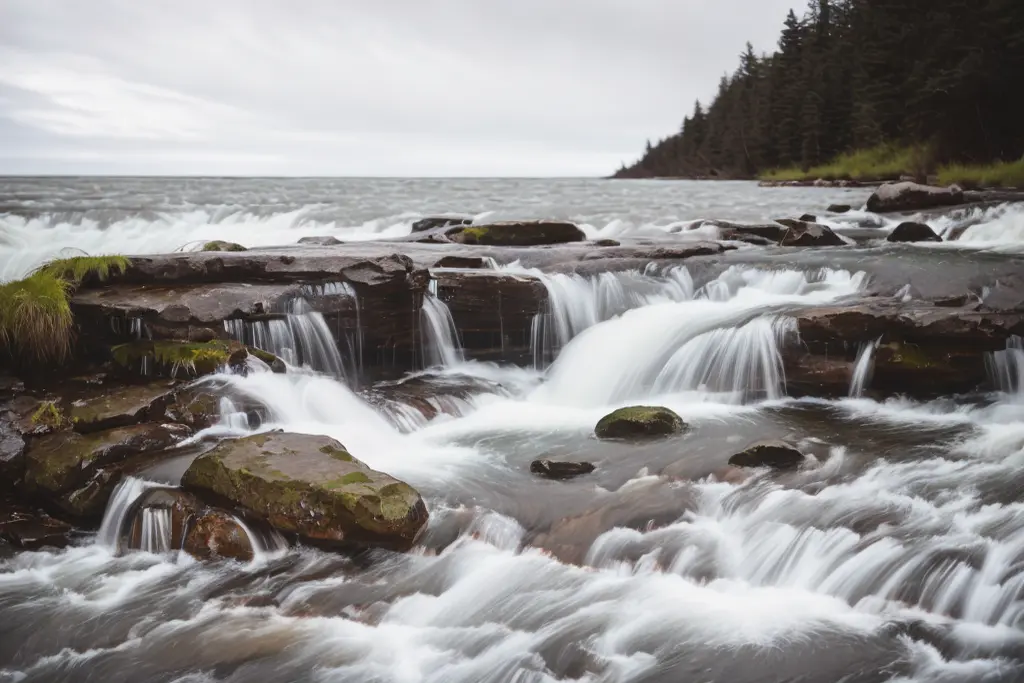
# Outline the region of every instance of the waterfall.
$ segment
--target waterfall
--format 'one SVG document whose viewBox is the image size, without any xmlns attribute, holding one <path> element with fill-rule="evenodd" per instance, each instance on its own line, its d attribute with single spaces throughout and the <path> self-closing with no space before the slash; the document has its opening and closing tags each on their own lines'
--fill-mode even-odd
<svg viewBox="0 0 1024 683">
<path fill-rule="evenodd" d="M 241 517 L 233 515 L 233 519 L 243 531 L 248 539 L 253 552 L 253 562 L 258 563 L 278 556 L 289 549 L 289 544 L 281 533 L 269 526 L 264 533 L 248 526 Z"/>
<path fill-rule="evenodd" d="M 172 535 L 171 522 L 171 512 L 168 508 L 160 507 L 146 507 L 141 512 L 141 550 L 147 552 L 158 554 L 170 552 Z"/>
<path fill-rule="evenodd" d="M 292 366 L 303 366 L 340 378 L 345 378 L 358 372 L 358 344 L 347 338 L 343 339 L 351 362 L 347 368 L 330 328 L 322 314 L 313 310 L 303 297 L 290 302 L 285 318 L 255 321 L 229 320 L 224 321 L 225 329 L 231 337 L 243 343 L 274 354 Z"/>
<path fill-rule="evenodd" d="M 874 354 L 877 347 L 881 340 L 881 337 L 874 342 L 867 342 L 862 344 L 858 354 L 856 362 L 850 382 L 849 396 L 857 398 L 861 397 L 869 382 L 873 368 Z"/>
<path fill-rule="evenodd" d="M 159 485 L 154 482 L 139 478 L 127 476 L 117 486 L 109 499 L 100 528 L 95 539 L 96 544 L 107 548 L 113 551 L 117 551 L 120 535 L 127 521 L 126 516 L 131 506 L 145 491 Z"/>
<path fill-rule="evenodd" d="M 986 358 L 989 374 L 994 386 L 999 390 L 1008 393 L 1024 393 L 1024 338 L 1014 335 L 1008 339 L 1005 350 L 993 352 L 990 356 Z"/>
<path fill-rule="evenodd" d="M 421 312 L 422 357 L 424 367 L 443 366 L 450 366 L 464 361 L 464 356 L 459 341 L 457 329 L 448 306 L 432 292 L 427 292 L 424 297 Z"/>
</svg>

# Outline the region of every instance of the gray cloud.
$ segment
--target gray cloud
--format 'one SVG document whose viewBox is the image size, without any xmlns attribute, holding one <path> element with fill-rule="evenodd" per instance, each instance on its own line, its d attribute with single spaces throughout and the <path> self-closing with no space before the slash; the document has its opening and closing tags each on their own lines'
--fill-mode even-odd
<svg viewBox="0 0 1024 683">
<path fill-rule="evenodd" d="M 722 73 L 733 70 L 747 39 L 759 50 L 771 50 L 791 0 L 385 0 L 308 0 L 288 3 L 277 0 L 89 0 L 0 0 L 0 173 L 121 173 L 395 175 L 602 175 L 638 155 L 646 139 L 671 134 L 697 98 L 709 99 Z"/>
</svg>

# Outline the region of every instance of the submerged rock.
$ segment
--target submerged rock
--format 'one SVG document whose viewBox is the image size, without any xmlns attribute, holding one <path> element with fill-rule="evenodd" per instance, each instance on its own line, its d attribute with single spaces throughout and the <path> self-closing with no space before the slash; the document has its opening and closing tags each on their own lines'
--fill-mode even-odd
<svg viewBox="0 0 1024 683">
<path fill-rule="evenodd" d="M 805 461 L 805 456 L 793 446 L 781 441 L 764 441 L 752 445 L 741 452 L 730 457 L 728 464 L 735 467 L 747 468 L 762 467 L 769 467 L 775 469 L 792 469 L 797 467 Z"/>
<path fill-rule="evenodd" d="M 77 518 L 95 520 L 101 517 L 111 493 L 121 477 L 122 471 L 128 460 L 138 455 L 165 451 L 190 434 L 190 429 L 179 425 L 142 424 L 118 428 L 84 435 L 76 432 L 62 431 L 34 440 L 26 451 L 25 491 L 45 499 Z"/>
<path fill-rule="evenodd" d="M 618 409 L 602 418 L 595 427 L 595 434 L 600 439 L 633 439 L 665 436 L 684 432 L 687 428 L 678 414 L 668 408 L 648 406 L 632 406 Z"/>
<path fill-rule="evenodd" d="M 827 211 L 832 213 L 841 214 L 846 213 L 852 210 L 852 208 L 850 205 L 842 204 L 831 204 L 827 209 Z"/>
<path fill-rule="evenodd" d="M 531 246 L 583 242 L 586 238 L 582 230 L 573 223 L 561 221 L 521 221 L 519 222 L 504 222 L 481 225 L 456 227 L 448 231 L 447 235 L 450 240 L 461 244 L 499 246 Z"/>
<path fill-rule="evenodd" d="M 533 473 L 549 479 L 565 480 L 593 472 L 595 467 L 592 463 L 586 462 L 567 462 L 553 461 L 545 459 L 540 459 L 532 462 L 529 470 Z"/>
<path fill-rule="evenodd" d="M 780 246 L 797 246 L 801 247 L 812 246 L 842 246 L 847 243 L 829 228 L 820 224 L 781 218 L 778 223 L 785 225 L 788 229 L 780 241 Z"/>
<path fill-rule="evenodd" d="M 958 205 L 965 202 L 963 189 L 956 186 L 951 186 L 946 188 L 923 185 L 912 182 L 886 183 L 880 187 L 868 198 L 866 206 L 867 210 L 876 213 L 894 212 L 901 211 L 906 212 L 917 211 L 929 208 Z"/>
<path fill-rule="evenodd" d="M 243 252 L 247 251 L 247 248 L 239 244 L 231 242 L 219 240 L 216 240 L 205 243 L 200 251 L 207 252 Z"/>
<path fill-rule="evenodd" d="M 344 244 L 344 242 L 332 236 L 308 236 L 300 238 L 297 242 L 297 244 L 323 246 L 334 246 Z"/>
<path fill-rule="evenodd" d="M 901 243 L 922 242 L 926 241 L 935 242 L 941 242 L 942 238 L 937 234 L 926 224 L 915 222 L 903 222 L 896 227 L 885 239 L 889 242 L 897 242 Z"/>
<path fill-rule="evenodd" d="M 409 485 L 383 473 L 372 470 L 349 454 L 342 445 L 328 437 L 286 433 L 270 433 L 222 442 L 208 453 L 196 459 L 185 473 L 183 483 L 187 489 L 228 501 L 283 532 L 297 534 L 306 541 L 330 547 L 359 546 L 380 546 L 398 549 L 408 549 L 427 520 L 427 510 L 419 494 Z"/>
<path fill-rule="evenodd" d="M 435 216 L 433 217 L 425 217 L 414 222 L 411 227 L 411 233 L 425 232 L 434 229 L 454 226 L 472 225 L 473 218 L 469 216 Z"/>
</svg>

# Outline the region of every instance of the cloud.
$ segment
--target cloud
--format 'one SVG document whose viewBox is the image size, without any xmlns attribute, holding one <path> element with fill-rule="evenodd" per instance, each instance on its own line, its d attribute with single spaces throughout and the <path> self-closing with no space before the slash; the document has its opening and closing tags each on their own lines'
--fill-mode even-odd
<svg viewBox="0 0 1024 683">
<path fill-rule="evenodd" d="M 168 1 L 91 0 L 87 4 L 48 0 L 0 0 L 0 172 L 87 172 L 390 175 L 603 175 L 640 152 L 645 140 L 674 132 L 696 98 L 710 98 L 722 73 L 733 70 L 748 38 L 761 50 L 772 49 L 790 2 L 786 0 L 445 0 L 366 3 L 349 0 L 283 3 L 272 0 Z"/>
</svg>

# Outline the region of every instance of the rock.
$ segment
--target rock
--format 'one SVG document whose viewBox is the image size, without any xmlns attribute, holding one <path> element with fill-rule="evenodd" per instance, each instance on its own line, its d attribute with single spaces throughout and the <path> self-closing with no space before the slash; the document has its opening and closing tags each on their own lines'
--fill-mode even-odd
<svg viewBox="0 0 1024 683">
<path fill-rule="evenodd" d="M 842 246 L 847 243 L 829 228 L 820 224 L 784 219 L 777 221 L 788 228 L 780 242 L 780 246 L 797 246 L 801 247 L 814 246 L 818 247 L 825 246 Z"/>
<path fill-rule="evenodd" d="M 247 513 L 286 533 L 293 533 L 310 543 L 338 548 L 348 546 L 380 546 L 404 550 L 410 547 L 428 518 L 426 508 L 420 496 L 411 486 L 388 475 L 372 470 L 349 454 L 342 445 L 328 437 L 285 433 L 270 433 L 222 442 L 209 452 L 194 461 L 183 477 L 184 486 L 200 495 L 211 495 L 239 506 Z"/>
<path fill-rule="evenodd" d="M 592 463 L 586 462 L 565 462 L 553 461 L 545 459 L 539 459 L 532 462 L 530 466 L 530 472 L 549 479 L 565 480 L 593 472 L 595 467 Z"/>
<path fill-rule="evenodd" d="M 62 431 L 36 439 L 28 447 L 26 457 L 25 489 L 27 493 L 43 498 L 75 517 L 87 520 L 97 520 L 101 518 L 110 494 L 120 478 L 121 470 L 129 459 L 140 454 L 150 454 L 168 449 L 191 433 L 185 426 L 144 424 L 117 428 L 85 435 L 76 432 Z"/>
<path fill-rule="evenodd" d="M 615 247 L 620 246 L 620 242 L 616 240 L 607 238 L 604 238 L 593 241 L 593 245 L 599 247 Z"/>
<path fill-rule="evenodd" d="M 935 242 L 941 242 L 942 238 L 938 235 L 926 224 L 914 222 L 902 222 L 885 238 L 889 242 L 899 242 L 903 243 L 912 242 L 922 242 L 926 241 Z"/>
<path fill-rule="evenodd" d="M 214 510 L 208 510 L 194 521 L 184 539 L 182 549 L 196 559 L 205 560 L 226 558 L 246 562 L 253 561 L 254 551 L 251 540 L 236 519 L 225 512 Z"/>
<path fill-rule="evenodd" d="M 25 461 L 24 457 L 26 445 L 19 419 L 15 413 L 4 406 L 0 411 L 0 488 L 11 486 L 17 486 L 23 478 L 25 466 Z"/>
<path fill-rule="evenodd" d="M 196 377 L 216 372 L 221 368 L 227 365 L 233 349 L 227 342 L 219 341 L 204 343 L 196 343 L 173 341 L 139 341 L 115 346 L 110 349 L 111 356 L 120 367 L 130 370 L 136 370 L 142 375 L 147 376 L 158 374 L 173 377 L 183 375 Z"/>
<path fill-rule="evenodd" d="M 296 242 L 299 244 L 305 245 L 328 246 L 334 246 L 344 244 L 344 242 L 332 236 L 307 236 L 301 238 Z"/>
<path fill-rule="evenodd" d="M 277 374 L 287 373 L 287 366 L 283 360 L 271 353 L 252 347 L 239 347 L 232 352 L 228 359 L 227 363 L 233 372 L 245 375 L 249 369 L 248 360 L 250 357 L 255 358 L 265 364 L 273 372 Z"/>
<path fill-rule="evenodd" d="M 172 381 L 159 381 L 140 385 L 103 385 L 90 391 L 84 395 L 72 398 L 69 406 L 65 412 L 75 431 L 86 433 L 135 424 L 148 420 L 151 416 L 161 416 L 173 398 L 173 391 L 176 383 Z"/>
<path fill-rule="evenodd" d="M 841 214 L 846 213 L 852 210 L 852 208 L 850 205 L 842 204 L 831 204 L 827 209 L 827 211 L 832 213 Z"/>
<path fill-rule="evenodd" d="M 418 233 L 445 227 L 471 225 L 474 218 L 467 216 L 437 216 L 433 217 L 425 217 L 414 222 L 411 227 L 411 233 Z"/>
<path fill-rule="evenodd" d="M 595 434 L 600 439 L 629 439 L 664 436 L 683 433 L 687 428 L 678 414 L 664 407 L 640 406 L 631 406 L 616 410 L 602 418 L 595 427 Z"/>
<path fill-rule="evenodd" d="M 501 246 L 533 246 L 581 242 L 586 239 L 585 234 L 575 224 L 561 221 L 522 221 L 520 222 L 503 222 L 484 225 L 462 226 L 450 229 L 446 234 L 451 241 L 462 244 Z"/>
<path fill-rule="evenodd" d="M 466 256 L 450 256 L 441 257 L 435 264 L 435 268 L 472 269 L 485 269 L 490 267 L 490 261 L 484 257 Z"/>
<path fill-rule="evenodd" d="M 218 240 L 205 243 L 200 251 L 207 252 L 243 252 L 247 251 L 247 248 L 239 244 L 231 242 Z"/>
<path fill-rule="evenodd" d="M 817 223 L 817 216 L 810 214 L 803 214 L 799 219 L 800 221 L 810 223 Z"/>
<path fill-rule="evenodd" d="M 205 429 L 217 423 L 220 418 L 220 395 L 212 384 L 199 383 L 181 388 L 174 393 L 173 399 L 164 410 L 161 420 L 184 425 L 195 431 Z"/>
<path fill-rule="evenodd" d="M 881 185 L 869 198 L 866 207 L 868 211 L 879 213 L 903 211 L 908 212 L 944 206 L 952 206 L 964 203 L 964 193 L 961 188 L 954 186 L 944 188 L 922 185 L 912 182 L 900 182 Z"/>
<path fill-rule="evenodd" d="M 769 467 L 775 469 L 792 469 L 797 467 L 805 461 L 805 456 L 791 445 L 780 441 L 764 441 L 752 445 L 729 458 L 728 464 L 735 467 L 747 468 L 762 467 Z"/>
<path fill-rule="evenodd" d="M 712 225 L 719 229 L 720 238 L 747 241 L 752 237 L 767 241 L 773 244 L 778 244 L 786 233 L 786 228 L 776 222 L 760 224 L 743 224 L 714 219 L 701 221 L 694 228 Z"/>
<path fill-rule="evenodd" d="M 50 516 L 43 511 L 9 500 L 0 500 L 0 538 L 23 550 L 37 550 L 45 547 L 56 548 L 64 548 L 70 543 L 73 527 Z"/>
</svg>

